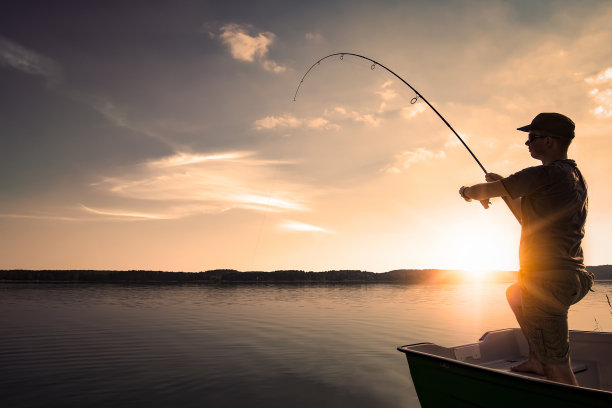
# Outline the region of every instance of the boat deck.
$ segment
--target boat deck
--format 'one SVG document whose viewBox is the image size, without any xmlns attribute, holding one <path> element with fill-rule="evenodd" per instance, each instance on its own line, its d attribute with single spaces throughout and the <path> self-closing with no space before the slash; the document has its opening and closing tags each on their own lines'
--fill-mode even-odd
<svg viewBox="0 0 612 408">
<path fill-rule="evenodd" d="M 544 376 L 533 373 L 529 373 L 512 371 L 511 367 L 525 361 L 525 357 L 517 356 L 517 358 L 505 359 L 501 359 L 484 362 L 477 365 L 496 370 L 503 371 L 522 376 L 545 379 Z M 579 374 L 586 374 L 589 370 L 589 361 L 571 361 L 572 370 L 576 376 L 585 380 L 588 375 L 582 375 L 579 377 Z M 595 372 L 592 368 L 591 373 Z"/>
</svg>

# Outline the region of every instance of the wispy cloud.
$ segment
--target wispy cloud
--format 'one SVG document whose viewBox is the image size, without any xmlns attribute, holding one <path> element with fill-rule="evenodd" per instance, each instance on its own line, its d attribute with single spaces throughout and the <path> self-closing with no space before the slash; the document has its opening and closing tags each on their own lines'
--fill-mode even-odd
<svg viewBox="0 0 612 408">
<path fill-rule="evenodd" d="M 338 117 L 346 119 L 350 119 L 354 121 L 359 123 L 363 123 L 372 126 L 378 126 L 382 122 L 381 118 L 369 113 L 362 113 L 352 110 L 348 110 L 343 107 L 336 107 L 330 111 L 326 111 L 326 115 L 333 117 Z"/>
<path fill-rule="evenodd" d="M 591 85 L 599 86 L 590 90 L 589 93 L 596 105 L 591 111 L 595 116 L 606 118 L 612 117 L 612 67 L 605 69 L 593 76 L 585 78 L 585 82 Z"/>
<path fill-rule="evenodd" d="M 288 231 L 301 232 L 315 232 L 329 234 L 333 232 L 329 230 L 322 227 L 295 221 L 286 221 L 280 224 L 280 228 Z"/>
<path fill-rule="evenodd" d="M 462 145 L 459 139 L 454 134 L 449 132 L 447 137 L 447 141 L 444 143 L 444 147 L 447 148 L 454 148 L 462 146 Z M 461 137 L 464 142 L 467 142 L 471 137 L 469 134 L 463 133 Z"/>
<path fill-rule="evenodd" d="M 147 126 L 135 124 L 129 117 L 129 111 L 130 110 L 118 105 L 107 98 L 70 91 L 68 95 L 75 100 L 89 106 L 99 113 L 107 120 L 114 125 L 119 127 L 128 129 L 139 134 L 155 139 L 174 149 L 177 148 L 176 143 L 162 133 L 151 130 Z"/>
<path fill-rule="evenodd" d="M 612 67 L 603 70 L 595 76 L 588 77 L 584 80 L 590 84 L 597 84 L 606 83 L 612 81 Z"/>
<path fill-rule="evenodd" d="M 187 153 L 177 153 L 174 155 L 157 160 L 148 162 L 149 167 L 160 168 L 182 166 L 186 166 L 216 160 L 225 161 L 235 159 L 240 159 L 250 155 L 248 152 L 233 152 L 229 153 L 224 153 L 208 155 Z"/>
<path fill-rule="evenodd" d="M 396 98 L 398 95 L 397 91 L 390 87 L 394 83 L 390 80 L 383 83 L 380 90 L 375 93 L 380 96 L 383 100 L 384 101 L 389 101 Z"/>
<path fill-rule="evenodd" d="M 55 85 L 61 80 L 61 71 L 59 65 L 54 60 L 32 50 L 26 48 L 4 37 L 0 36 L 0 65 L 8 66 L 12 68 L 32 75 L 44 77 L 49 85 Z"/>
<path fill-rule="evenodd" d="M 235 24 L 228 24 L 221 27 L 219 36 L 224 44 L 228 46 L 232 57 L 240 61 L 249 62 L 258 62 L 265 70 L 275 73 L 283 73 L 287 68 L 268 58 L 267 56 L 270 47 L 276 38 L 276 34 L 269 32 L 261 32 L 254 34 L 249 33 L 251 27 Z"/>
<path fill-rule="evenodd" d="M 117 126 L 126 128 L 156 139 L 172 147 L 172 142 L 162 135 L 144 128 L 136 126 L 129 121 L 126 110 L 118 106 L 106 98 L 90 95 L 71 89 L 67 89 L 62 81 L 62 71 L 59 64 L 54 60 L 34 51 L 4 37 L 0 36 L 0 66 L 6 66 L 28 74 L 44 78 L 49 86 L 61 89 L 62 94 L 78 102 L 89 106 L 98 112 L 110 122 Z"/>
<path fill-rule="evenodd" d="M 400 173 L 408 169 L 413 165 L 430 160 L 436 160 L 445 159 L 447 156 L 445 150 L 432 151 L 422 147 L 412 151 L 405 151 L 394 156 L 392 163 L 383 169 L 385 171 L 389 173 Z M 463 145 L 453 133 L 448 133 L 447 138 L 443 145 L 443 149 L 452 149 L 461 147 Z M 464 141 L 466 141 L 471 137 L 465 134 L 461 136 Z"/>
<path fill-rule="evenodd" d="M 280 116 L 267 116 L 261 119 L 255 120 L 254 125 L 255 129 L 259 130 L 279 128 L 297 128 L 303 125 L 303 120 L 299 119 L 292 115 L 285 114 Z"/>
<path fill-rule="evenodd" d="M 23 213 L 25 214 L 9 213 L 0 213 L 0 218 L 11 219 L 32 219 L 39 220 L 62 221 L 78 221 L 82 220 L 82 218 L 71 216 L 46 215 L 40 214 L 29 214 Z"/>
<path fill-rule="evenodd" d="M 82 209 L 90 213 L 94 214 L 120 218 L 142 219 L 146 220 L 157 219 L 171 219 L 178 217 L 171 214 L 156 214 L 140 212 L 134 212 L 118 209 L 100 209 L 92 208 L 81 204 Z"/>
<path fill-rule="evenodd" d="M 108 100 L 104 100 L 99 98 L 95 98 L 90 101 L 92 107 L 101 114 L 108 120 L 112 123 L 120 127 L 124 127 L 129 128 L 130 126 L 127 121 L 126 115 L 125 111 L 121 109 L 117 106 Z"/>
<path fill-rule="evenodd" d="M 322 130 L 339 130 L 343 127 L 337 122 L 344 122 L 349 121 L 373 127 L 377 127 L 383 123 L 384 118 L 395 117 L 399 114 L 399 116 L 405 119 L 411 119 L 427 110 L 424 104 L 412 104 L 406 107 L 401 107 L 401 105 L 394 101 L 398 96 L 398 92 L 393 88 L 394 82 L 389 80 L 381 84 L 378 90 L 373 92 L 382 100 L 377 111 L 359 111 L 342 106 L 324 109 L 320 117 L 299 118 L 291 114 L 271 115 L 258 119 L 254 123 L 255 130 L 289 129 L 306 128 Z"/>
<path fill-rule="evenodd" d="M 340 126 L 331 122 L 327 119 L 322 117 L 306 118 L 298 118 L 289 114 L 283 114 L 285 115 L 276 116 L 272 115 L 259 119 L 254 122 L 254 128 L 258 130 L 285 129 L 307 128 L 321 130 L 339 130 Z"/>
<path fill-rule="evenodd" d="M 308 209 L 300 192 L 303 188 L 281 179 L 275 168 L 289 162 L 257 159 L 251 152 L 228 152 L 213 154 L 203 154 L 179 152 L 173 155 L 134 166 L 121 176 L 105 178 L 93 186 L 130 204 L 118 205 L 111 209 L 103 209 L 93 204 L 83 205 L 83 209 L 89 212 L 105 216 L 141 219 L 168 219 L 185 217 L 196 214 L 220 212 L 235 208 L 272 212 L 284 212 L 303 211 Z M 156 208 L 155 212 L 141 209 L 152 207 Z"/>
<path fill-rule="evenodd" d="M 395 156 L 393 163 L 384 170 L 390 173 L 400 173 L 415 164 L 418 163 L 433 159 L 442 159 L 446 157 L 446 155 L 444 151 L 433 152 L 424 148 L 417 148 L 416 150 L 403 152 Z"/>
<path fill-rule="evenodd" d="M 411 119 L 422 113 L 426 111 L 427 109 L 424 104 L 415 104 L 410 106 L 404 107 L 401 109 L 400 114 L 404 119 Z"/>
<path fill-rule="evenodd" d="M 369 113 L 361 113 L 354 110 L 349 110 L 343 107 L 334 107 L 336 108 L 324 110 L 322 117 L 298 118 L 290 114 L 285 114 L 277 116 L 273 115 L 267 116 L 254 122 L 254 127 L 256 130 L 287 129 L 306 128 L 322 130 L 338 130 L 342 127 L 332 120 L 351 120 L 358 123 L 363 123 L 370 126 L 377 126 L 382 122 L 381 118 Z"/>
<path fill-rule="evenodd" d="M 321 43 L 324 39 L 322 35 L 318 33 L 309 32 L 305 34 L 305 39 L 316 43 Z"/>
</svg>

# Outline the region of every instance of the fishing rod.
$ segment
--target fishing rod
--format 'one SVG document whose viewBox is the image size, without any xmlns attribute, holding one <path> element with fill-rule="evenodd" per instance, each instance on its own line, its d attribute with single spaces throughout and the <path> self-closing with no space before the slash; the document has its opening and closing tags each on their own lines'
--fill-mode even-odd
<svg viewBox="0 0 612 408">
<path fill-rule="evenodd" d="M 370 67 L 373 71 L 378 65 L 393 75 L 411 89 L 416 95 L 409 103 L 414 104 L 420 99 L 424 101 L 429 106 L 460 141 L 486 175 L 487 171 L 480 161 L 460 136 L 450 124 L 426 98 L 404 79 L 386 66 L 368 57 L 358 54 L 346 52 L 338 52 L 326 56 L 320 59 L 310 66 L 298 84 L 294 97 L 294 102 L 295 102 L 300 89 L 305 79 L 313 68 L 321 63 L 322 61 L 335 56 L 340 56 L 340 60 L 344 60 L 344 56 L 352 56 L 366 60 L 372 63 Z M 501 197 L 506 203 L 519 222 L 520 222 L 519 216 L 515 213 L 513 208 L 510 204 L 507 197 Z"/>
<path fill-rule="evenodd" d="M 459 140 L 468 151 L 486 175 L 488 173 L 482 164 L 460 136 L 449 123 L 427 99 L 405 80 L 393 71 L 381 63 L 370 58 L 362 55 L 351 53 L 333 53 L 322 58 L 315 62 L 306 72 L 299 83 L 294 96 L 294 101 L 296 101 L 297 95 L 303 82 L 312 69 L 326 59 L 336 56 L 339 56 L 342 61 L 345 55 L 352 56 L 364 59 L 372 63 L 371 67 L 372 71 L 378 65 L 393 75 L 411 89 L 417 96 L 411 100 L 411 104 L 415 104 L 419 98 L 425 102 L 438 116 L 447 126 Z"/>
</svg>

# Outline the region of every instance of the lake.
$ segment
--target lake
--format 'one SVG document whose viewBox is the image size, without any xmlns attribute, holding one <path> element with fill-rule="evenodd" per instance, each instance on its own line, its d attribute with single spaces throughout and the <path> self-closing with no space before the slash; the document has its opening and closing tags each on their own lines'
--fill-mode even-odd
<svg viewBox="0 0 612 408">
<path fill-rule="evenodd" d="M 265 407 L 419 407 L 404 354 L 397 351 L 396 346 L 426 341 L 448 346 L 474 342 L 486 331 L 517 326 L 505 300 L 506 283 L 418 284 L 344 284 L 310 285 L 291 284 L 251 285 L 153 285 L 0 283 L 0 400 L 4 407 Z M 612 296 L 612 282 L 599 282 L 588 296 L 570 310 L 569 320 L 571 329 L 612 331 L 612 316 L 605 295 Z"/>
</svg>

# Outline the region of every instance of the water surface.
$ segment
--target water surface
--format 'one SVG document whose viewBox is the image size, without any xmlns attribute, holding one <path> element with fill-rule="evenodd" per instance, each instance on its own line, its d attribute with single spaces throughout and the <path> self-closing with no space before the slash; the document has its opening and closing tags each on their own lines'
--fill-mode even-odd
<svg viewBox="0 0 612 408">
<path fill-rule="evenodd" d="M 282 285 L 152 285 L 2 283 L 0 288 L 0 399 L 6 407 L 231 407 L 268 407 L 281 406 L 304 407 L 419 407 L 404 355 L 395 349 L 400 345 L 428 341 L 447 346 L 475 342 L 485 331 L 517 326 L 505 301 L 505 284 L 394 285 L 390 284 Z M 612 296 L 612 283 L 602 282 L 595 285 L 595 290 L 569 312 L 571 329 L 612 331 L 612 317 L 605 296 Z"/>
</svg>

